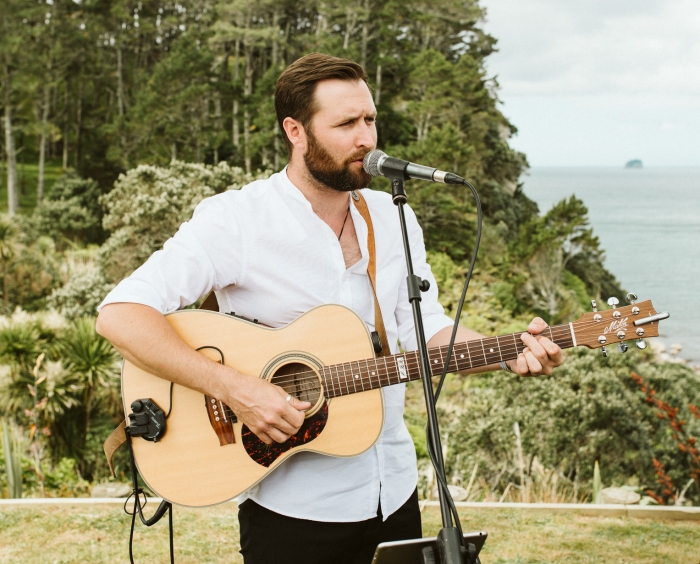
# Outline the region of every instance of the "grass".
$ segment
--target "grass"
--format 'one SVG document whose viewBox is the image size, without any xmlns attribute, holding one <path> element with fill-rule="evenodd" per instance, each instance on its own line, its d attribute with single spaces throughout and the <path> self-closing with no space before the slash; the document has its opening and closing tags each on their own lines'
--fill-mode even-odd
<svg viewBox="0 0 700 564">
<path fill-rule="evenodd" d="M 19 183 L 20 199 L 20 203 L 19 214 L 30 214 L 36 206 L 37 200 L 38 164 L 35 162 L 21 164 L 21 154 L 18 158 L 17 170 Z M 44 178 L 44 194 L 47 194 L 57 179 L 64 174 L 61 164 L 60 159 L 48 159 L 45 165 Z M 7 212 L 7 168 L 5 162 L 0 167 L 0 212 Z"/>
<path fill-rule="evenodd" d="M 562 515 L 545 516 L 514 510 L 492 510 L 476 512 L 472 510 L 463 512 L 462 521 L 465 530 L 485 530 L 490 534 L 482 553 L 484 564 L 595 563 L 674 564 L 700 564 L 700 525 L 695 522 L 659 521 Z M 0 509 L 0 563 L 49 564 L 81 562 L 99 563 L 128 562 L 128 536 L 130 519 L 118 505 L 88 506 L 7 507 Z M 181 564 L 219 562 L 242 563 L 238 541 L 237 508 L 233 503 L 205 509 L 175 508 L 174 517 L 176 561 Z M 148 530 L 137 520 L 134 557 L 136 562 L 168 562 L 167 518 Z M 424 511 L 424 536 L 434 536 L 441 525 L 438 509 L 430 507 Z M 149 515 L 156 507 L 149 507 Z"/>
</svg>

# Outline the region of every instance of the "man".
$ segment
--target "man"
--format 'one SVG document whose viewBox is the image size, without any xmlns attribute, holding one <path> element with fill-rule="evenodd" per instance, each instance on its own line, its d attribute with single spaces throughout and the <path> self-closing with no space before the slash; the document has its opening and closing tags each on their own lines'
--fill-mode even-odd
<svg viewBox="0 0 700 564">
<path fill-rule="evenodd" d="M 221 311 L 237 313 L 273 327 L 285 325 L 309 309 L 328 302 L 349 306 L 374 330 L 374 302 L 368 278 L 367 226 L 349 193 L 366 187 L 371 179 L 362 169 L 362 159 L 376 144 L 376 111 L 363 69 L 354 62 L 314 53 L 294 62 L 279 76 L 275 96 L 277 116 L 291 155 L 288 168 L 266 180 L 204 200 L 175 236 L 108 296 L 102 304 L 97 327 L 129 361 L 150 372 L 222 400 L 264 443 L 284 442 L 299 429 L 310 404 L 289 396 L 279 387 L 214 362 L 189 348 L 172 329 L 162 314 L 184 307 L 214 288 Z M 416 490 L 417 475 L 414 448 L 403 421 L 404 384 L 382 388 L 386 419 L 380 438 L 371 449 L 353 458 L 336 458 L 310 453 L 296 454 L 240 499 L 241 548 L 246 564 L 289 562 L 320 563 L 369 563 L 378 542 L 420 537 L 421 529 Z M 405 349 L 416 349 L 411 309 L 405 286 L 406 273 L 396 209 L 387 194 L 364 189 L 363 193 L 371 214 L 376 243 L 377 295 L 391 349 L 396 352 L 399 339 Z M 411 210 L 406 213 L 416 274 L 430 281 L 430 290 L 423 294 L 423 317 L 429 348 L 449 343 L 452 322 L 437 302 L 437 287 L 426 261 L 422 233 Z M 548 373 L 561 362 L 561 350 L 547 338 L 523 335 L 526 351 L 508 366 L 520 375 Z M 458 341 L 480 337 L 476 332 L 460 327 Z M 528 328 L 533 335 L 541 332 L 547 324 L 536 318 Z"/>
</svg>

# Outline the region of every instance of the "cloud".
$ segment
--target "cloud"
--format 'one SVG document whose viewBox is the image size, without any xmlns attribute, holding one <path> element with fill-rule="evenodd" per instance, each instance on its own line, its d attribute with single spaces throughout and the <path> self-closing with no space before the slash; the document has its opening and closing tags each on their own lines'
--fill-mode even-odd
<svg viewBox="0 0 700 564">
<path fill-rule="evenodd" d="M 696 0 L 579 0 L 575 2 L 556 0 L 481 0 L 487 11 L 486 31 L 498 38 L 499 52 L 491 56 L 487 64 L 490 72 L 498 77 L 503 93 L 509 96 L 532 95 L 641 95 L 649 97 L 676 96 L 687 97 L 700 94 L 700 2 Z"/>
</svg>

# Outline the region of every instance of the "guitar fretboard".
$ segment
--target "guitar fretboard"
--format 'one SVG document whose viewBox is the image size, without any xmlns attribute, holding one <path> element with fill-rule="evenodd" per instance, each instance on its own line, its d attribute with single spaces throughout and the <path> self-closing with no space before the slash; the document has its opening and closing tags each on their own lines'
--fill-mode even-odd
<svg viewBox="0 0 700 564">
<path fill-rule="evenodd" d="M 320 371 L 324 381 L 324 395 L 329 398 L 351 394 L 420 379 L 420 364 L 418 352 L 414 351 L 395 355 L 349 362 L 325 367 Z M 513 333 L 496 337 L 492 337 L 455 344 L 448 365 L 448 372 L 457 372 L 491 365 L 516 358 L 526 348 L 520 337 L 523 333 Z M 574 346 L 570 324 L 547 327 L 542 334 L 550 339 L 562 348 L 570 348 Z M 448 345 L 428 349 L 432 376 L 439 375 L 447 361 Z"/>
</svg>

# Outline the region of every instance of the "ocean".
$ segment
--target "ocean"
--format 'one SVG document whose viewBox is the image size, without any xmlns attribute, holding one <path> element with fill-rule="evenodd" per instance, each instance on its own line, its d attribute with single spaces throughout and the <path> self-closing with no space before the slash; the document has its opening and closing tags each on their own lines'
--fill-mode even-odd
<svg viewBox="0 0 700 564">
<path fill-rule="evenodd" d="M 617 277 L 623 288 L 638 295 L 639 300 L 652 299 L 656 311 L 669 311 L 670 318 L 660 323 L 660 339 L 668 348 L 673 344 L 680 344 L 682 349 L 678 356 L 700 365 L 700 322 L 697 316 L 700 311 L 700 168 L 649 168 L 637 169 L 553 167 L 533 167 L 521 180 L 524 184 L 524 192 L 538 204 L 541 213 L 545 213 L 555 203 L 574 194 L 588 207 L 590 223 L 606 254 L 605 267 Z M 626 296 L 617 296 L 624 306 Z"/>
</svg>

